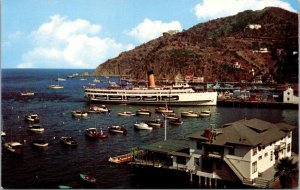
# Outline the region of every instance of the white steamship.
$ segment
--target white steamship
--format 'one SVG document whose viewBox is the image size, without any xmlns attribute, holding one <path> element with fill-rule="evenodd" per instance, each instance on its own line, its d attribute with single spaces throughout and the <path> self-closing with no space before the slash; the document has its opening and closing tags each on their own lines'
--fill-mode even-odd
<svg viewBox="0 0 300 190">
<path fill-rule="evenodd" d="M 155 84 L 154 75 L 152 71 L 148 71 L 148 79 L 149 87 L 137 88 L 138 87 L 128 88 L 98 88 L 94 86 L 89 86 L 85 87 L 85 95 L 88 101 L 95 103 L 99 102 L 100 103 L 130 104 L 149 105 L 165 105 L 166 103 L 169 105 L 181 105 L 185 106 L 204 105 L 217 105 L 217 92 L 198 92 L 194 90 L 191 86 L 186 83 L 177 83 L 172 86 L 160 87 L 156 87 Z"/>
</svg>

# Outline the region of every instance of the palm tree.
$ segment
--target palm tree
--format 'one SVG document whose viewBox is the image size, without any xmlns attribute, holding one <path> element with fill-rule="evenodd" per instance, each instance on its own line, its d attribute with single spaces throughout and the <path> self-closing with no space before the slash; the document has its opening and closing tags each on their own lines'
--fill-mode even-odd
<svg viewBox="0 0 300 190">
<path fill-rule="evenodd" d="M 287 157 L 280 159 L 279 162 L 278 162 L 275 167 L 275 172 L 276 170 L 274 177 L 279 177 L 281 187 L 284 188 L 292 188 L 292 180 L 298 173 L 298 162 L 293 163 L 293 159 Z"/>
</svg>

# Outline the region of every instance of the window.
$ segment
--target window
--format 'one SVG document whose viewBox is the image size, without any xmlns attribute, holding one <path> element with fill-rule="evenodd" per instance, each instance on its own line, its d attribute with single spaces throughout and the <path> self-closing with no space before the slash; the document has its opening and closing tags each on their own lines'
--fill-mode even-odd
<svg viewBox="0 0 300 190">
<path fill-rule="evenodd" d="M 257 171 L 257 161 L 256 161 L 252 163 L 252 173 L 258 172 Z"/>
<path fill-rule="evenodd" d="M 202 150 L 202 143 L 198 141 L 197 142 L 197 149 Z"/>
<path fill-rule="evenodd" d="M 267 157 L 268 155 L 267 151 L 264 155 L 264 157 Z"/>
<path fill-rule="evenodd" d="M 270 161 L 274 160 L 273 159 L 273 151 L 271 151 L 270 156 Z"/>
<path fill-rule="evenodd" d="M 287 146 L 287 152 L 290 152 L 291 150 L 291 146 L 290 142 Z"/>
<path fill-rule="evenodd" d="M 257 153 L 257 148 L 256 146 L 253 150 L 253 155 L 254 157 Z"/>
<path fill-rule="evenodd" d="M 287 98 L 287 101 L 291 100 L 289 99 L 291 98 Z"/>
<path fill-rule="evenodd" d="M 186 163 L 186 159 L 187 158 L 178 156 L 177 159 L 177 163 L 180 164 L 181 164 L 185 165 Z"/>
<path fill-rule="evenodd" d="M 234 155 L 235 154 L 234 147 L 230 147 L 229 150 L 229 155 Z"/>
<path fill-rule="evenodd" d="M 262 158 L 262 156 L 259 156 L 258 160 L 261 160 Z"/>
</svg>

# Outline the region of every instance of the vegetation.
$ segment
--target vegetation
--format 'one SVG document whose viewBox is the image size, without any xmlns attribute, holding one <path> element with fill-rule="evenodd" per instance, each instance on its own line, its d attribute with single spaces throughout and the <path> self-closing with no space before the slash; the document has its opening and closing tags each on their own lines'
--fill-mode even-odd
<svg viewBox="0 0 300 190">
<path fill-rule="evenodd" d="M 275 167 L 276 172 L 274 176 L 275 177 L 279 177 L 281 187 L 284 188 L 292 188 L 292 181 L 298 174 L 298 162 L 294 163 L 292 158 L 285 157 L 280 160 Z"/>
</svg>

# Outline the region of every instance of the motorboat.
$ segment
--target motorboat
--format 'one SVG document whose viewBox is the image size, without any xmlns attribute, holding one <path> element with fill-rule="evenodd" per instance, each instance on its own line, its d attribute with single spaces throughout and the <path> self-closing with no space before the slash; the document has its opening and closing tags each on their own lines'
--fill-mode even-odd
<svg viewBox="0 0 300 190">
<path fill-rule="evenodd" d="M 110 133 L 116 133 L 127 134 L 127 130 L 123 127 L 118 125 L 113 125 L 109 127 L 108 130 Z"/>
<path fill-rule="evenodd" d="M 154 120 L 150 120 L 146 121 L 146 125 L 147 124 L 151 127 L 159 127 L 163 126 L 163 122 L 159 119 L 152 119 Z"/>
<path fill-rule="evenodd" d="M 58 81 L 66 81 L 66 79 L 64 78 L 59 77 L 55 80 Z"/>
<path fill-rule="evenodd" d="M 35 114 L 31 113 L 25 116 L 25 120 L 28 121 L 38 123 L 40 120 L 38 114 L 33 113 Z"/>
<path fill-rule="evenodd" d="M 183 121 L 179 118 L 175 118 L 177 119 L 173 119 L 169 120 L 169 123 L 173 125 L 179 125 L 183 124 Z"/>
<path fill-rule="evenodd" d="M 90 108 L 88 112 L 93 113 L 103 113 L 110 112 L 110 110 L 104 105 L 100 105 L 102 106 L 94 106 L 90 107 Z"/>
<path fill-rule="evenodd" d="M 158 113 L 170 113 L 175 112 L 173 110 L 167 107 L 159 107 L 155 109 L 155 112 Z"/>
<path fill-rule="evenodd" d="M 133 159 L 133 155 L 130 153 L 126 154 L 113 157 L 109 157 L 108 161 L 112 163 L 118 163 L 116 164 L 131 162 Z"/>
<path fill-rule="evenodd" d="M 72 112 L 72 116 L 77 117 L 87 117 L 88 115 L 88 113 L 86 111 L 82 110 L 75 110 L 73 111 Z"/>
<path fill-rule="evenodd" d="M 199 115 L 199 116 L 204 117 L 209 117 L 211 114 L 212 113 L 208 110 L 204 110 L 206 111 L 201 111 Z"/>
<path fill-rule="evenodd" d="M 151 111 L 148 109 L 143 108 L 141 109 L 140 109 L 136 111 L 136 115 L 144 115 L 151 116 Z"/>
<path fill-rule="evenodd" d="M 95 128 L 89 128 L 85 130 L 86 137 L 87 136 L 93 138 L 98 138 L 99 137 L 99 133 L 97 129 Z"/>
<path fill-rule="evenodd" d="M 193 118 L 198 117 L 199 117 L 199 113 L 193 112 L 195 111 L 187 111 L 185 112 L 181 112 L 181 116 L 184 117 L 195 117 Z"/>
<path fill-rule="evenodd" d="M 36 139 L 38 140 L 33 140 L 31 144 L 32 146 L 38 148 L 42 149 L 48 147 L 49 143 L 42 139 Z"/>
<path fill-rule="evenodd" d="M 139 122 L 141 123 L 135 123 L 134 125 L 135 129 L 144 130 L 150 130 L 154 129 L 147 124 L 143 122 Z"/>
<path fill-rule="evenodd" d="M 177 119 L 178 117 L 176 113 L 174 113 L 170 112 L 169 114 L 168 112 L 166 113 L 161 114 L 167 119 L 169 120 L 170 119 Z"/>
<path fill-rule="evenodd" d="M 9 151 L 16 154 L 22 154 L 23 152 L 23 146 L 20 142 L 12 141 L 10 142 L 4 143 L 4 147 Z"/>
<path fill-rule="evenodd" d="M 118 113 L 119 116 L 131 116 L 136 115 L 134 113 L 127 111 L 122 112 Z"/>
<path fill-rule="evenodd" d="M 7 134 L 3 131 L 1 131 L 1 137 L 5 137 L 6 135 Z"/>
<path fill-rule="evenodd" d="M 92 176 L 88 175 L 84 173 L 80 173 L 80 178 L 86 182 L 94 184 L 96 183 L 96 179 Z"/>
<path fill-rule="evenodd" d="M 35 93 L 30 91 L 24 91 L 19 93 L 21 94 L 19 95 L 24 96 L 34 96 Z"/>
<path fill-rule="evenodd" d="M 108 138 L 108 135 L 101 130 L 99 131 L 95 128 L 89 128 L 85 130 L 85 134 L 89 137 L 96 139 L 97 138 L 102 138 L 100 139 Z"/>
<path fill-rule="evenodd" d="M 49 85 L 48 88 L 53 89 L 60 89 L 64 88 L 64 86 L 57 84 L 51 84 L 53 85 Z"/>
<path fill-rule="evenodd" d="M 60 142 L 64 145 L 73 146 L 77 146 L 77 141 L 72 137 L 68 137 L 70 136 L 66 137 L 65 136 L 60 138 Z"/>
<path fill-rule="evenodd" d="M 36 124 L 31 124 L 33 125 L 29 125 L 27 129 L 28 129 L 28 131 L 40 133 L 44 132 L 44 127 L 40 126 L 42 125 Z"/>
</svg>

